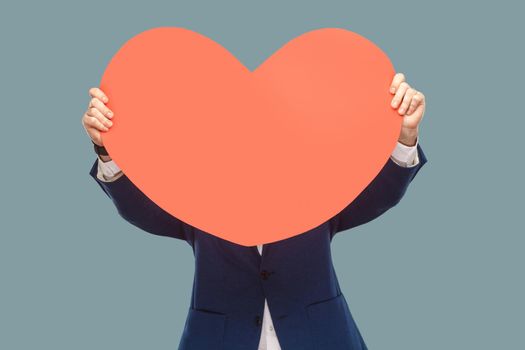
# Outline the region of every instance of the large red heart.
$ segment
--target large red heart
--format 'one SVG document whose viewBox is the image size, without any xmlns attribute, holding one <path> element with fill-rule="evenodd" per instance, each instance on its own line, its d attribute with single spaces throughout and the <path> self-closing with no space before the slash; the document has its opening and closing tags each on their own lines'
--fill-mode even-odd
<svg viewBox="0 0 525 350">
<path fill-rule="evenodd" d="M 401 118 L 390 106 L 389 85 L 395 72 L 387 56 L 370 41 L 350 31 L 334 28 L 311 31 L 287 43 L 254 71 L 249 70 L 224 48 L 205 36 L 183 28 L 163 27 L 148 30 L 130 39 L 113 57 L 104 73 L 100 86 L 109 98 L 108 107 L 114 111 L 114 126 L 103 135 L 104 143 L 112 157 L 132 182 L 157 204 L 172 215 L 206 232 L 238 244 L 249 246 L 276 241 L 304 233 L 331 218 L 351 202 L 377 175 L 394 149 L 401 125 Z"/>
</svg>

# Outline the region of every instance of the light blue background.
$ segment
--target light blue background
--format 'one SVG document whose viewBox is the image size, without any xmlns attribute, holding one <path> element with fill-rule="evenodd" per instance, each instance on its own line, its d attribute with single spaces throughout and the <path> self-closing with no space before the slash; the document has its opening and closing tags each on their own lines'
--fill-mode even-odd
<svg viewBox="0 0 525 350">
<path fill-rule="evenodd" d="M 3 2 L 0 12 L 1 187 L 0 198 L 0 349 L 175 349 L 178 343 L 190 298 L 193 269 L 192 249 L 184 242 L 147 234 L 125 222 L 87 173 L 95 158 L 80 121 L 88 102 L 88 87 L 96 86 L 109 59 L 127 39 L 147 29 L 160 26 L 182 26 L 199 31 L 224 45 L 252 70 L 292 37 L 318 27 L 345 27 L 371 39 L 389 55 L 397 70 L 406 74 L 410 83 L 427 95 L 428 108 L 421 129 L 421 143 L 429 159 L 400 204 L 375 221 L 337 236 L 333 243 L 335 265 L 347 300 L 370 349 L 524 349 L 523 330 L 525 309 L 523 201 L 523 99 L 524 85 L 523 8 L 515 2 L 435 1 L 314 1 L 156 1 L 128 2 L 81 1 Z"/>
</svg>

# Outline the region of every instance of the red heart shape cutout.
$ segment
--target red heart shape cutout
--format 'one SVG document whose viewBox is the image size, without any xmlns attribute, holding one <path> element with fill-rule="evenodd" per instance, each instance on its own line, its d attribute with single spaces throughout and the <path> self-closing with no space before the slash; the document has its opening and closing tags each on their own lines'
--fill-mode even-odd
<svg viewBox="0 0 525 350">
<path fill-rule="evenodd" d="M 394 148 L 399 135 L 402 119 L 390 106 L 389 86 L 395 72 L 387 56 L 370 41 L 348 30 L 329 28 L 312 31 L 290 41 L 252 72 L 223 47 L 205 36 L 183 28 L 163 27 L 148 30 L 130 39 L 113 57 L 104 73 L 100 86 L 109 98 L 108 107 L 114 111 L 113 126 L 103 137 L 106 148 L 131 181 L 155 203 L 177 218 L 215 236 L 246 246 L 273 242 L 306 232 L 334 216 L 357 197 L 381 170 Z"/>
</svg>

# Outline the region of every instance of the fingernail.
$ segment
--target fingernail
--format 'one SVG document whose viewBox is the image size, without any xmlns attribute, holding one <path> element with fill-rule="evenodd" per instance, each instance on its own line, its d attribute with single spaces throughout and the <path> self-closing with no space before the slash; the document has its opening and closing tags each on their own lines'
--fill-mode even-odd
<svg viewBox="0 0 525 350">
<path fill-rule="evenodd" d="M 113 118 L 113 114 L 111 111 L 107 113 L 107 116 L 111 118 L 112 116 Z"/>
<path fill-rule="evenodd" d="M 394 107 L 396 106 L 397 102 L 397 100 L 393 100 L 391 103 L 391 106 Z"/>
<path fill-rule="evenodd" d="M 404 108 L 400 108 L 399 111 L 399 112 L 403 114 L 405 111 L 405 109 Z"/>
<path fill-rule="evenodd" d="M 107 102 L 108 100 L 108 98 L 104 96 L 103 99 L 104 102 Z"/>
<path fill-rule="evenodd" d="M 395 88 L 393 87 L 391 87 L 390 90 L 391 93 L 395 93 Z"/>
<path fill-rule="evenodd" d="M 114 124 L 110 121 L 108 121 L 108 125 L 111 126 Z"/>
</svg>

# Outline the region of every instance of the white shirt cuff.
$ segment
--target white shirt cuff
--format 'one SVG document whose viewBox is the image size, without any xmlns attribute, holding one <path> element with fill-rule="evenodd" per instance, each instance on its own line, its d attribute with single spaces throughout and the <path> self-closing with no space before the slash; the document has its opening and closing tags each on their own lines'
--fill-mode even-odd
<svg viewBox="0 0 525 350">
<path fill-rule="evenodd" d="M 114 181 L 120 177 L 123 174 L 119 166 L 112 160 L 105 162 L 98 158 L 97 177 L 102 181 L 109 182 Z"/>
<path fill-rule="evenodd" d="M 417 148 L 418 142 L 417 138 L 415 146 L 407 146 L 399 142 L 397 144 L 391 156 L 392 160 L 397 164 L 404 167 L 413 167 L 419 164 L 419 160 Z"/>
</svg>

